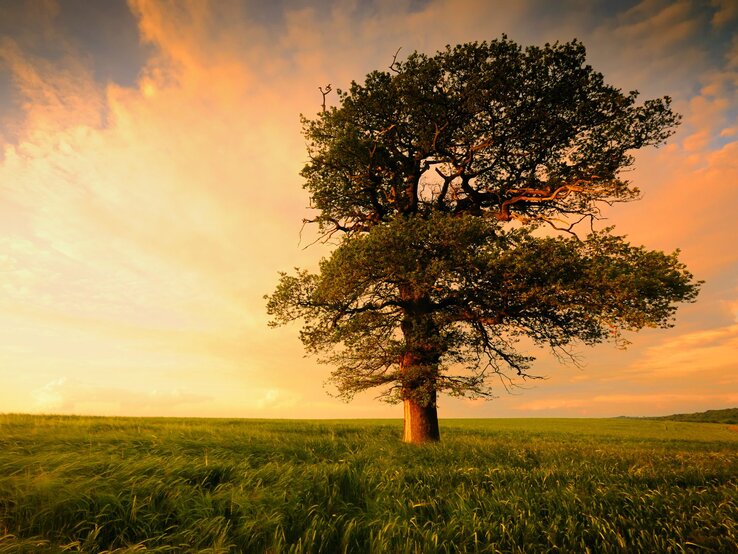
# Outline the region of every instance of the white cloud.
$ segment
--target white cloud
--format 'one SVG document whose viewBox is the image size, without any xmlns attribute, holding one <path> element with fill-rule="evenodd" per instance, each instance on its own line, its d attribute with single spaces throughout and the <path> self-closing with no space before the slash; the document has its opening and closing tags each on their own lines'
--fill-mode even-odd
<svg viewBox="0 0 738 554">
<path fill-rule="evenodd" d="M 64 397 L 64 387 L 67 380 L 64 376 L 52 381 L 37 389 L 32 394 L 35 406 L 42 411 L 47 410 L 56 410 L 69 407 Z"/>
</svg>

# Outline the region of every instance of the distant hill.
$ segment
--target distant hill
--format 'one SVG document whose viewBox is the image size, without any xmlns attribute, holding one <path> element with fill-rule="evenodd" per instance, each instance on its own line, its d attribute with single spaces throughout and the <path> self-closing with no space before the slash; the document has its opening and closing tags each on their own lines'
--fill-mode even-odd
<svg viewBox="0 0 738 554">
<path fill-rule="evenodd" d="M 667 420 L 689 422 L 706 422 L 730 424 L 738 424 L 738 407 L 718 410 L 709 410 L 704 412 L 685 414 L 676 414 L 667 416 L 650 418 L 651 419 Z"/>
</svg>

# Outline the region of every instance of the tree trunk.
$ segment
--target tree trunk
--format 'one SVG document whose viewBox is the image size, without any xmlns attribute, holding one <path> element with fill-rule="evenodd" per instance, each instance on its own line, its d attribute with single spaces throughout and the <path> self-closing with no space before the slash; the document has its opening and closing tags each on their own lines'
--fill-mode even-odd
<svg viewBox="0 0 738 554">
<path fill-rule="evenodd" d="M 403 442 L 412 443 L 418 444 L 428 442 L 436 442 L 440 440 L 440 436 L 437 413 L 436 396 L 434 391 L 431 401 L 424 406 L 414 399 L 404 399 L 404 421 Z"/>
<path fill-rule="evenodd" d="M 404 403 L 404 422 L 403 441 L 410 443 L 436 442 L 440 440 L 436 401 L 436 390 L 435 385 L 440 357 L 438 347 L 438 330 L 434 321 L 429 297 L 424 290 L 405 285 L 400 287 L 400 298 L 408 304 L 401 326 L 407 349 L 400 364 L 403 385 L 402 396 Z"/>
</svg>

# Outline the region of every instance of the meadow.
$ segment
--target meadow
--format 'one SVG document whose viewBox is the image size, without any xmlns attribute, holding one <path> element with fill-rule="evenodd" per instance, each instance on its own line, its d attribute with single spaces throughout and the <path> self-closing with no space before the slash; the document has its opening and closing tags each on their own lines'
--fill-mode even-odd
<svg viewBox="0 0 738 554">
<path fill-rule="evenodd" d="M 400 443 L 401 420 L 305 421 L 105 418 L 15 415 L 0 415 L 0 552 L 431 552 L 738 552 L 738 431 L 730 425 L 630 419 L 554 419 L 443 420 L 441 444 L 418 447 Z"/>
</svg>

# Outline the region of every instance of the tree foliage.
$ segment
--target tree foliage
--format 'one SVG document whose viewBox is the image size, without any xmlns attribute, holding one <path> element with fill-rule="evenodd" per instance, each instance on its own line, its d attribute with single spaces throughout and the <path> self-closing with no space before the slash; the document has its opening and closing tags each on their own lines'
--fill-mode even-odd
<svg viewBox="0 0 738 554">
<path fill-rule="evenodd" d="M 490 396 L 489 374 L 528 376 L 533 358 L 520 352 L 519 342 L 524 336 L 566 358 L 572 345 L 622 340 L 622 331 L 671 325 L 677 302 L 694 300 L 699 287 L 677 256 L 630 245 L 608 228 L 581 238 L 574 233 L 578 222 L 600 218 L 600 205 L 637 199 L 639 192 L 622 174 L 633 163 L 632 150 L 664 142 L 678 122 L 667 97 L 637 103 L 637 91 L 626 94 L 604 83 L 603 76 L 585 63 L 585 48 L 578 42 L 523 48 L 504 37 L 500 40 L 449 47 L 433 56 L 416 53 L 338 94 L 338 104 L 303 122 L 310 158 L 302 172 L 321 233 L 339 242 L 317 273 L 283 274 L 267 305 L 275 325 L 302 319 L 301 338 L 307 350 L 333 366 L 332 380 L 344 397 L 377 386 L 388 399 L 410 399 L 423 405 L 433 403 L 438 390 L 457 395 Z M 542 226 L 563 231 L 546 237 Z"/>
</svg>

